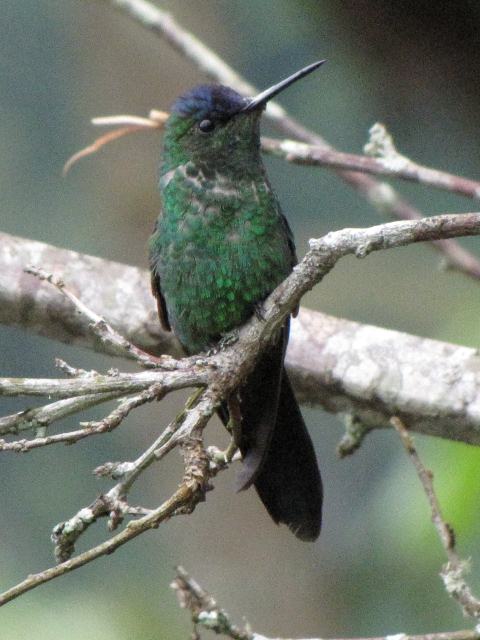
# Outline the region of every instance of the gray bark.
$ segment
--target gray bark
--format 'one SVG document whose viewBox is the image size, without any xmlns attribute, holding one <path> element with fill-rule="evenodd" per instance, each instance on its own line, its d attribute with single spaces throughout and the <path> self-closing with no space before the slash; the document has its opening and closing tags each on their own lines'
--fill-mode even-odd
<svg viewBox="0 0 480 640">
<path fill-rule="evenodd" d="M 476 350 L 336 318 L 303 308 L 293 324 L 287 359 L 287 365 L 301 400 L 334 413 L 344 413 L 356 417 L 368 428 L 387 427 L 389 418 L 396 414 L 414 431 L 480 445 L 480 356 Z M 87 320 L 76 313 L 71 304 L 51 286 L 24 272 L 26 266 L 35 265 L 60 276 L 84 303 L 133 343 L 153 353 L 178 353 L 178 347 L 172 335 L 161 330 L 149 286 L 149 277 L 145 270 L 0 233 L 0 323 L 21 328 L 63 342 L 101 350 L 107 348 L 89 332 Z"/>
</svg>

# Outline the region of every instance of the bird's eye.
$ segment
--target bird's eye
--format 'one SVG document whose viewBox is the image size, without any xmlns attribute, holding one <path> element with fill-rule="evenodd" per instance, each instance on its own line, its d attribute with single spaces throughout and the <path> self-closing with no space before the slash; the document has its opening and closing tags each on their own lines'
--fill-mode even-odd
<svg viewBox="0 0 480 640">
<path fill-rule="evenodd" d="M 212 132 L 215 127 L 215 125 L 213 121 L 208 119 L 204 119 L 199 123 L 198 128 L 204 133 Z"/>
</svg>

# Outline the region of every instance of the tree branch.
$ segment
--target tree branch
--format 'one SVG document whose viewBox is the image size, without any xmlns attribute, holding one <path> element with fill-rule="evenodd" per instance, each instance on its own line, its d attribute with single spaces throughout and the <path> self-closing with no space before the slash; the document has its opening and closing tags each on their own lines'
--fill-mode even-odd
<svg viewBox="0 0 480 640">
<path fill-rule="evenodd" d="M 117 398 L 122 392 L 113 393 L 82 395 L 61 400 L 38 407 L 28 409 L 0 418 L 0 435 L 17 434 L 22 431 L 34 430 L 37 437 L 43 435 L 47 427 L 54 422 L 70 415 L 73 415 L 107 401 Z M 0 450 L 2 449 L 3 443 L 0 439 Z"/>
<path fill-rule="evenodd" d="M 448 594 L 458 602 L 464 615 L 473 617 L 478 620 L 480 616 L 480 601 L 472 594 L 471 590 L 464 577 L 469 568 L 468 562 L 462 560 L 456 551 L 456 537 L 453 529 L 450 524 L 446 523 L 442 515 L 439 502 L 433 486 L 433 475 L 431 471 L 426 469 L 421 460 L 405 425 L 399 418 L 393 417 L 391 422 L 399 435 L 403 445 L 413 464 L 424 489 L 431 511 L 431 518 L 439 537 L 448 559 L 448 563 L 442 568 L 441 576 Z"/>
<path fill-rule="evenodd" d="M 173 516 L 191 512 L 199 501 L 203 499 L 209 478 L 214 475 L 218 467 L 210 469 L 207 456 L 203 451 L 200 434 L 211 415 L 218 402 L 218 398 L 212 393 L 205 393 L 202 399 L 194 410 L 185 413 L 181 422 L 181 433 L 179 428 L 176 432 L 177 444 L 180 440 L 184 457 L 185 469 L 184 477 L 177 491 L 161 505 L 144 516 L 129 522 L 123 530 L 102 543 L 71 559 L 66 560 L 55 566 L 35 574 L 30 575 L 24 580 L 0 595 L 0 606 L 49 581 L 74 570 L 102 556 L 110 554 L 134 538 L 148 530 L 156 528 L 164 521 Z M 85 509 L 78 513 L 76 518 L 55 527 L 54 532 L 57 556 L 61 557 L 72 552 L 74 540 L 100 515 L 104 514 L 103 509 L 115 506 L 107 501 L 98 500 L 95 509 Z M 141 465 L 146 463 L 142 456 L 129 470 L 135 475 Z"/>
<path fill-rule="evenodd" d="M 196 492 L 198 488 L 182 485 L 173 495 L 160 506 L 144 517 L 130 521 L 124 530 L 100 544 L 73 558 L 35 574 L 30 575 L 24 580 L 0 595 L 0 607 L 31 590 L 54 579 L 89 563 L 102 556 L 111 554 L 121 546 L 148 530 L 157 528 L 160 523 L 176 514 L 178 509 L 184 508 L 186 504 L 192 504 L 197 498 Z"/>
<path fill-rule="evenodd" d="M 73 444 L 87 437 L 112 431 L 125 419 L 132 410 L 155 399 L 160 399 L 165 393 L 164 387 L 160 384 L 154 384 L 138 394 L 129 397 L 123 398 L 117 408 L 99 422 L 94 421 L 81 423 L 82 428 L 73 431 L 47 436 L 43 432 L 32 439 L 25 439 L 8 442 L 0 439 L 0 451 L 13 451 L 24 453 L 32 449 L 60 443 Z M 80 412 L 87 408 L 114 398 L 124 392 L 113 394 L 94 394 L 87 396 L 80 396 L 82 402 L 75 404 L 76 397 L 41 407 L 38 413 L 47 418 L 43 418 L 43 429 L 55 419 Z M 68 403 L 68 414 L 65 410 L 60 416 L 58 410 L 52 417 L 52 410 L 55 405 L 59 405 L 62 403 Z M 27 414 L 32 414 L 36 410 L 28 410 Z M 34 418 L 38 421 L 38 417 Z"/>
<path fill-rule="evenodd" d="M 480 199 L 480 182 L 421 165 L 391 149 L 390 153 L 381 155 L 377 153 L 377 157 L 371 157 L 341 152 L 333 149 L 329 149 L 288 139 L 282 140 L 262 137 L 262 150 L 266 153 L 283 159 L 288 162 L 299 165 L 327 167 L 335 169 L 340 169 L 396 178 L 443 190 L 474 199 Z M 371 131 L 378 127 L 383 125 L 374 125 Z"/>
<path fill-rule="evenodd" d="M 0 378 L 0 396 L 16 397 L 20 395 L 37 396 L 47 395 L 51 397 L 68 398 L 90 394 L 99 394 L 112 393 L 126 395 L 147 389 L 154 384 L 160 384 L 165 392 L 205 384 L 209 376 L 198 367 L 189 370 L 169 371 L 149 371 L 134 373 L 116 373 L 103 375 L 96 372 L 92 375 L 79 377 L 74 379 L 34 378 Z"/>
<path fill-rule="evenodd" d="M 140 395 L 124 399 L 117 410 L 90 428 L 92 433 L 105 431 L 118 425 L 130 410 L 168 391 L 187 386 L 206 386 L 207 390 L 196 392 L 194 406 L 186 410 L 135 462 L 104 466 L 102 472 L 116 477 L 121 476 L 121 482 L 92 506 L 82 510 L 69 521 L 54 528 L 57 555 L 63 562 L 58 566 L 32 576 L 0 596 L 0 605 L 43 583 L 114 550 L 139 533 L 151 528 L 177 512 L 191 511 L 203 496 L 210 476 L 221 468 L 217 461 L 211 466 L 202 444 L 202 430 L 221 401 L 226 401 L 254 367 L 260 352 L 269 345 L 288 315 L 296 308 L 303 294 L 323 279 L 340 259 L 350 253 L 363 258 L 373 251 L 402 246 L 409 243 L 441 238 L 480 234 L 480 213 L 441 215 L 415 222 L 394 222 L 365 229 L 346 229 L 330 233 L 319 239 L 310 241 L 310 250 L 284 282 L 280 284 L 264 302 L 261 317 L 254 316 L 238 333 L 238 340 L 210 357 L 189 359 L 179 363 L 169 360 L 166 370 L 162 369 L 162 360 L 158 359 L 157 369 L 131 374 L 111 372 L 107 375 L 75 369 L 63 363 L 62 368 L 73 377 L 67 380 L 44 380 L 0 379 L 0 395 L 45 394 L 59 397 L 122 392 L 129 393 L 143 391 Z M 181 445 L 185 458 L 185 477 L 180 490 L 162 505 L 129 524 L 121 533 L 72 560 L 65 560 L 73 551 L 75 541 L 95 519 L 110 512 L 109 526 L 114 529 L 126 513 L 142 513 L 143 509 L 130 508 L 126 502 L 126 494 L 138 475 L 154 461 L 177 445 Z M 116 338 L 116 332 L 102 319 L 70 293 L 67 298 L 90 324 L 93 317 L 95 326 L 102 325 L 101 333 Z M 61 435 L 50 440 L 65 442 L 67 437 Z M 45 437 L 36 447 L 51 443 Z M 59 284 L 53 277 L 46 277 L 58 288 Z M 123 349 L 124 355 L 132 353 L 130 349 Z M 70 441 L 80 437 L 78 431 Z M 28 444 L 22 444 L 23 450 L 28 450 Z M 67 294 L 62 283 L 62 294 Z"/>
<path fill-rule="evenodd" d="M 475 350 L 331 317 L 303 308 L 292 324 L 287 364 L 300 400 L 321 406 L 330 412 L 350 415 L 368 428 L 385 427 L 392 415 L 399 415 L 417 432 L 480 444 L 479 416 L 476 408 L 480 400 L 480 357 Z M 15 326 L 71 344 L 80 345 L 110 353 L 109 347 L 92 334 L 87 317 L 78 314 L 51 286 L 40 284 L 36 278 L 24 272 L 24 267 L 32 263 L 41 264 L 46 271 L 55 270 L 83 302 L 130 342 L 148 352 L 179 354 L 179 347 L 172 334 L 161 331 L 150 291 L 148 274 L 136 268 L 0 233 L 0 323 Z M 158 372 L 147 371 L 136 374 L 146 386 L 129 387 L 125 379 L 107 380 L 118 391 L 135 393 L 158 381 Z M 129 314 L 124 314 L 118 299 L 129 299 Z M 54 386 L 50 381 L 42 392 L 52 392 Z M 85 381 L 82 389 L 99 389 Z M 70 381 L 60 380 L 71 391 Z"/>
<path fill-rule="evenodd" d="M 228 613 L 218 605 L 214 597 L 209 593 L 181 567 L 177 567 L 177 576 L 170 585 L 176 595 L 180 607 L 189 610 L 194 628 L 194 637 L 199 638 L 197 630 L 201 627 L 217 634 L 226 636 L 234 640 L 275 640 L 260 634 L 253 632 L 248 624 L 244 628 L 240 628 L 232 622 Z M 349 640 L 480 640 L 480 628 L 472 630 L 466 630 L 415 635 L 410 635 L 399 633 L 373 638 L 358 638 Z M 309 640 L 322 640 L 312 638 Z"/>
<path fill-rule="evenodd" d="M 75 295 L 65 287 L 65 283 L 60 279 L 38 267 L 30 266 L 25 269 L 26 273 L 30 273 L 41 280 L 47 281 L 55 287 L 65 298 L 71 302 L 81 315 L 82 314 L 89 322 L 89 326 L 92 332 L 105 344 L 118 355 L 135 360 L 143 366 L 152 367 L 162 363 L 159 359 L 143 351 L 128 341 L 120 334 L 114 330 L 104 321 L 102 317 L 92 311 Z"/>
</svg>

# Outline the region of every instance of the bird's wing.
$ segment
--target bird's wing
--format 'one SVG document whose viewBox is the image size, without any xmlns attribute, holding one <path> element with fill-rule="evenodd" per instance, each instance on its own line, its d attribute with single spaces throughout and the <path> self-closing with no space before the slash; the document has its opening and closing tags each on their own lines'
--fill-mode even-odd
<svg viewBox="0 0 480 640">
<path fill-rule="evenodd" d="M 283 225 L 291 257 L 291 268 L 293 268 L 298 262 L 294 240 L 293 234 L 288 221 L 281 211 L 280 212 L 281 220 Z M 296 317 L 298 313 L 299 307 L 297 306 L 292 312 L 292 317 Z M 287 340 L 288 342 L 288 335 Z"/>
<path fill-rule="evenodd" d="M 151 289 L 157 303 L 158 314 L 161 326 L 166 331 L 171 331 L 171 327 L 168 316 L 168 312 L 165 300 L 161 288 L 161 282 L 156 263 L 151 250 L 150 255 L 151 288 Z M 154 226 L 153 235 L 152 233 L 151 240 L 152 240 L 157 232 L 157 221 Z"/>
<path fill-rule="evenodd" d="M 151 287 L 153 295 L 156 299 L 158 312 L 159 317 L 161 326 L 165 331 L 171 331 L 171 327 L 168 316 L 168 313 L 165 300 L 161 290 L 161 284 L 159 275 L 152 269 L 151 276 Z"/>
<path fill-rule="evenodd" d="M 280 211 L 281 220 L 285 233 L 287 240 L 288 245 L 291 255 L 291 266 L 292 268 L 296 265 L 298 261 L 297 257 L 293 234 L 287 219 L 284 214 Z"/>
</svg>

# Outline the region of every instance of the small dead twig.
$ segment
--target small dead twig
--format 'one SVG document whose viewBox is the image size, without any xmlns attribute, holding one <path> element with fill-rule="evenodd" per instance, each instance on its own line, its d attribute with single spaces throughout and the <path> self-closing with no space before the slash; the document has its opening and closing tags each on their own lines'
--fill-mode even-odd
<svg viewBox="0 0 480 640">
<path fill-rule="evenodd" d="M 234 640 L 273 640 L 261 634 L 253 632 L 247 623 L 243 629 L 232 623 L 229 614 L 219 606 L 214 597 L 203 588 L 195 579 L 190 576 L 182 566 L 176 567 L 177 575 L 170 585 L 176 595 L 180 607 L 189 610 L 194 628 L 193 638 L 200 640 L 199 629 L 201 627 L 216 634 L 223 635 Z M 428 633 L 420 635 L 410 635 L 402 633 L 397 633 L 375 638 L 354 638 L 349 640 L 480 640 L 480 630 L 477 626 L 477 629 L 435 633 Z M 279 637 L 274 640 L 282 640 Z M 321 640 L 312 638 L 309 640 Z"/>
<path fill-rule="evenodd" d="M 140 349 L 131 343 L 115 330 L 100 316 L 90 309 L 74 294 L 67 288 L 63 280 L 37 266 L 29 266 L 24 270 L 28 273 L 38 278 L 51 284 L 65 297 L 74 305 L 77 310 L 89 320 L 91 330 L 101 341 L 118 350 L 119 355 L 125 356 L 135 360 L 143 366 L 151 368 L 161 365 L 163 358 L 158 358 Z"/>
<path fill-rule="evenodd" d="M 115 129 L 99 137 L 90 145 L 73 154 L 66 162 L 63 167 L 62 174 L 65 177 L 75 163 L 81 159 L 95 153 L 111 142 L 127 135 L 151 129 L 157 129 L 161 130 L 168 116 L 166 113 L 152 109 L 148 118 L 144 118 L 136 116 L 124 116 L 120 115 L 114 116 L 99 117 L 92 119 L 92 124 L 102 126 L 114 126 L 123 125 L 119 128 Z"/>
<path fill-rule="evenodd" d="M 109 414 L 100 421 L 80 422 L 81 429 L 48 436 L 44 435 L 30 439 L 25 439 L 8 442 L 0 440 L 0 451 L 13 451 L 24 453 L 33 449 L 59 443 L 73 444 L 87 437 L 111 431 L 117 427 L 128 415 L 134 409 L 164 395 L 164 389 L 161 383 L 156 383 L 141 393 L 128 397 L 122 398 L 119 405 Z M 80 408 L 73 401 L 69 414 L 75 413 L 87 407 L 117 397 L 113 394 L 100 395 L 100 399 L 96 402 L 91 401 L 89 405 L 82 404 Z M 73 398 L 58 403 L 77 400 Z M 84 398 L 88 396 L 79 397 Z"/>
<path fill-rule="evenodd" d="M 55 557 L 60 563 L 70 558 L 75 549 L 75 543 L 88 527 L 100 517 L 108 515 L 108 530 L 113 531 L 120 525 L 126 515 L 140 515 L 127 503 L 127 495 L 134 483 L 143 472 L 155 462 L 160 460 L 170 451 L 179 444 L 182 449 L 185 465 L 183 484 L 191 489 L 205 491 L 209 470 L 205 469 L 206 454 L 203 449 L 201 433 L 212 410 L 208 400 L 202 399 L 200 410 L 204 415 L 182 413 L 176 417 L 145 451 L 136 460 L 128 462 L 106 463 L 94 470 L 95 475 L 104 477 L 108 476 L 120 481 L 90 506 L 81 509 L 69 520 L 56 525 L 53 530 L 52 539 L 55 544 Z M 147 401 L 153 400 L 162 389 L 152 387 L 149 391 Z M 181 508 L 193 510 L 192 504 L 188 503 Z M 151 514 L 154 510 L 141 510 L 140 514 Z M 135 408 L 132 403 L 130 410 Z M 190 452 L 194 451 L 196 457 Z"/>
<path fill-rule="evenodd" d="M 24 580 L 0 595 L 0 606 L 47 582 L 72 571 L 102 556 L 110 554 L 134 538 L 149 530 L 156 528 L 164 521 L 175 515 L 191 512 L 199 501 L 203 499 L 210 475 L 208 459 L 198 436 L 210 418 L 218 402 L 218 398 L 213 394 L 206 394 L 193 410 L 186 414 L 182 427 L 182 450 L 184 454 L 185 472 L 184 479 L 173 495 L 155 509 L 147 510 L 147 514 L 128 523 L 123 530 L 97 546 L 93 547 L 73 558 L 65 559 L 59 564 L 38 573 L 30 575 Z M 61 546 L 56 550 L 60 558 L 68 557 L 73 550 L 72 545 L 78 537 L 75 531 L 75 526 L 82 532 L 100 515 L 104 515 L 110 504 L 103 498 L 95 503 L 95 510 L 90 507 L 90 511 L 79 512 L 76 525 L 72 527 L 73 519 L 68 522 L 71 530 L 62 523 L 55 528 L 54 533 L 61 537 L 55 540 Z M 189 436 L 194 438 L 194 446 L 189 446 Z M 131 509 L 126 507 L 126 512 Z"/>
<path fill-rule="evenodd" d="M 47 428 L 54 422 L 61 419 L 118 397 L 122 393 L 110 393 L 108 394 L 93 394 L 64 399 L 37 407 L 26 409 L 8 416 L 0 417 L 0 436 L 12 434 L 17 434 L 24 431 L 34 430 L 36 437 L 43 437 Z M 0 443 L 0 449 L 4 449 Z"/>
<path fill-rule="evenodd" d="M 199 638 L 197 627 L 200 626 L 216 633 L 224 635 L 235 640 L 253 640 L 253 635 L 247 628 L 241 629 L 232 623 L 227 612 L 220 608 L 213 597 L 200 586 L 185 570 L 181 565 L 176 568 L 177 575 L 170 585 L 175 593 L 180 607 L 190 611 L 194 628 L 194 637 Z"/>
<path fill-rule="evenodd" d="M 469 568 L 469 563 L 458 556 L 455 547 L 456 542 L 454 530 L 444 519 L 442 515 L 440 505 L 433 486 L 433 473 L 424 466 L 415 447 L 413 440 L 402 420 L 397 417 L 393 417 L 390 422 L 400 436 L 403 445 L 415 468 L 426 495 L 430 507 L 432 520 L 448 559 L 441 572 L 441 576 L 448 594 L 457 601 L 465 615 L 478 619 L 480 618 L 480 601 L 472 594 L 471 590 L 464 577 Z"/>
</svg>

